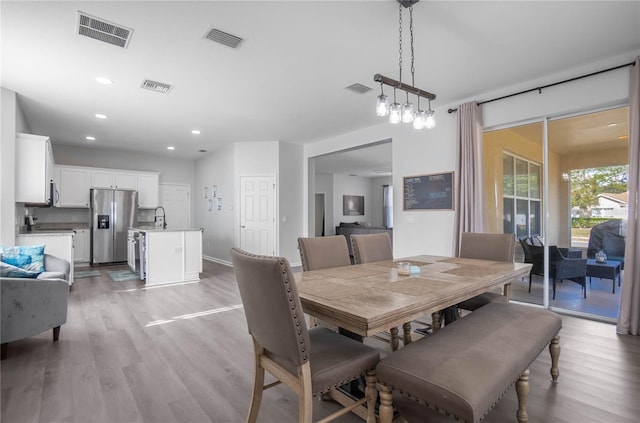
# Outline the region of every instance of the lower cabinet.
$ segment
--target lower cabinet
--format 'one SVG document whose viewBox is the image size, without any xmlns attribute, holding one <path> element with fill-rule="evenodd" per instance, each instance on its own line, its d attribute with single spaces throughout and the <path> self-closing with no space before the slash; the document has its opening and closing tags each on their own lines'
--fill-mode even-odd
<svg viewBox="0 0 640 423">
<path fill-rule="evenodd" d="M 74 263 L 88 263 L 90 259 L 90 234 L 89 229 L 75 229 L 74 248 Z"/>
<path fill-rule="evenodd" d="M 144 239 L 144 253 L 140 260 L 144 269 L 145 285 L 151 285 L 191 281 L 199 281 L 199 272 L 202 272 L 202 232 L 198 230 L 139 230 Z"/>
</svg>

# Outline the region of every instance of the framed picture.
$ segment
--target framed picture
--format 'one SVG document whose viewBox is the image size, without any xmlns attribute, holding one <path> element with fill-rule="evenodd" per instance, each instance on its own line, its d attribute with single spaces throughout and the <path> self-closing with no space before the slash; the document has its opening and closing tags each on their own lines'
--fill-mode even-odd
<svg viewBox="0 0 640 423">
<path fill-rule="evenodd" d="M 403 210 L 454 210 L 453 194 L 454 172 L 445 172 L 447 173 L 432 174 L 403 177 Z"/>
<path fill-rule="evenodd" d="M 218 197 L 217 196 L 217 185 L 212 185 L 211 190 L 211 196 L 214 198 Z"/>
<path fill-rule="evenodd" d="M 208 190 L 209 188 L 205 186 L 204 188 L 203 186 L 203 196 L 204 198 L 208 198 Z"/>
<path fill-rule="evenodd" d="M 364 215 L 364 196 L 347 195 L 343 195 L 343 216 L 349 216 Z"/>
</svg>

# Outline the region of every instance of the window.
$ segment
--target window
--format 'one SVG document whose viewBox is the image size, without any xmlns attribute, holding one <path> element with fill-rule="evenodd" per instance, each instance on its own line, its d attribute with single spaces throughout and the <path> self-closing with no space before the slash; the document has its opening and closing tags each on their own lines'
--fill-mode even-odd
<svg viewBox="0 0 640 423">
<path fill-rule="evenodd" d="M 538 164 L 503 152 L 503 233 L 514 233 L 518 237 L 541 235 L 542 228 L 541 223 L 542 216 L 541 197 L 541 166 Z"/>
</svg>

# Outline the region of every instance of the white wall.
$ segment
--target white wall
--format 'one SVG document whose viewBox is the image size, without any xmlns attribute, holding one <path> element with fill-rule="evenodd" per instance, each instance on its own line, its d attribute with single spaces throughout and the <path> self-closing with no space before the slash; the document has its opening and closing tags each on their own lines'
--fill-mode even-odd
<svg viewBox="0 0 640 423">
<path fill-rule="evenodd" d="M 369 214 L 370 218 L 369 222 L 374 226 L 382 226 L 384 221 L 384 206 L 383 185 L 393 185 L 393 180 L 392 176 L 382 176 L 384 177 L 370 178 L 370 191 L 371 205 Z"/>
<path fill-rule="evenodd" d="M 454 211 L 403 211 L 402 196 L 402 178 L 408 176 L 449 171 L 455 170 L 457 152 L 456 139 L 456 115 L 446 113 L 447 108 L 458 106 L 454 104 L 436 107 L 437 127 L 431 130 L 416 131 L 409 125 L 393 125 L 383 122 L 378 125 L 333 137 L 305 146 L 305 167 L 308 158 L 389 138 L 393 140 L 394 230 L 394 255 L 398 257 L 424 253 L 431 254 L 449 255 L 453 253 Z M 532 93 L 486 104 L 483 108 L 485 128 L 505 126 L 546 116 L 555 116 L 589 110 L 625 102 L 628 95 L 629 68 L 623 69 L 543 90 L 542 94 Z M 481 101 L 520 90 L 534 87 L 632 61 L 633 55 L 592 64 L 581 69 L 570 70 L 560 75 L 552 75 L 522 84 L 518 87 L 507 87 L 499 92 L 481 94 L 472 99 L 463 100 L 458 103 L 474 100 Z M 307 180 L 304 186 L 306 196 L 309 191 Z M 303 227 L 309 228 L 307 219 Z M 305 209 L 305 217 L 310 213 Z"/>
<path fill-rule="evenodd" d="M 325 236 L 335 235 L 335 227 L 339 221 L 334 221 L 333 208 L 334 201 L 333 200 L 333 174 L 315 174 L 315 193 L 322 193 L 325 197 L 325 210 L 324 208 L 325 216 Z M 309 233 L 313 236 L 313 231 Z"/>
<path fill-rule="evenodd" d="M 304 199 L 302 195 L 302 177 L 303 165 L 302 161 L 303 151 L 302 146 L 294 144 L 279 142 L 279 174 L 278 178 L 279 196 L 279 204 L 278 235 L 279 239 L 278 254 L 288 258 L 292 265 L 300 263 L 300 258 L 297 246 L 297 240 L 302 234 Z"/>
<path fill-rule="evenodd" d="M 0 98 L 1 103 L 0 114 L 1 123 L 0 142 L 0 245 L 15 245 L 16 224 L 15 181 L 15 142 L 17 106 L 16 99 L 16 93 L 10 90 L 1 87 Z"/>
<path fill-rule="evenodd" d="M 226 264 L 230 263 L 229 249 L 234 246 L 234 210 L 229 208 L 233 206 L 235 195 L 235 176 L 234 171 L 235 149 L 233 145 L 228 145 L 196 161 L 194 172 L 193 206 L 195 218 L 194 226 L 204 228 L 203 237 L 203 255 L 210 259 Z M 208 199 L 204 197 L 203 190 L 204 186 L 210 187 L 217 184 L 218 189 L 217 196 L 222 199 L 222 210 L 216 210 L 216 199 L 212 199 L 213 207 L 212 211 L 208 211 Z"/>
</svg>

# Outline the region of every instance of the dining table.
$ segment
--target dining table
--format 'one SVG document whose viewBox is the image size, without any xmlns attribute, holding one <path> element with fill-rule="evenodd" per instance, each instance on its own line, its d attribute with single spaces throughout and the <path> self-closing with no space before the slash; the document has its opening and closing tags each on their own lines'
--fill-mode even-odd
<svg viewBox="0 0 640 423">
<path fill-rule="evenodd" d="M 399 326 L 403 327 L 403 344 L 411 343 L 411 321 L 431 315 L 432 321 L 432 330 L 438 330 L 441 324 L 440 311 L 470 298 L 491 290 L 502 289 L 508 299 L 510 283 L 528 275 L 532 264 L 428 255 L 421 255 L 411 257 L 294 273 L 301 302 L 305 313 L 363 337 L 368 337 L 388 330 L 391 335 L 391 350 L 399 349 Z M 410 275 L 398 274 L 399 262 L 410 263 Z"/>
</svg>

